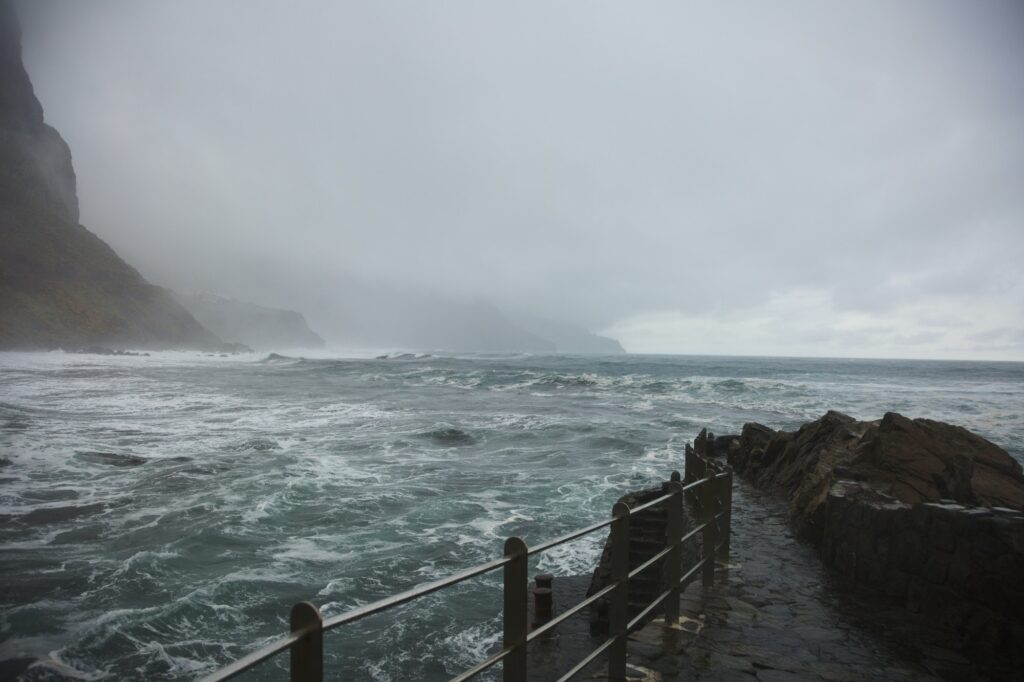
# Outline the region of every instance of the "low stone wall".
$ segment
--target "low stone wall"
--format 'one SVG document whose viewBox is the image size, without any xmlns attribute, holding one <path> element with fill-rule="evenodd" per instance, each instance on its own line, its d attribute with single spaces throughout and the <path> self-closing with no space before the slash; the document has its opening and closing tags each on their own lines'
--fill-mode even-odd
<svg viewBox="0 0 1024 682">
<path fill-rule="evenodd" d="M 884 593 L 923 617 L 926 622 L 951 634 L 957 646 L 974 657 L 1017 670 L 1024 670 L 1024 513 L 1006 508 L 970 507 L 947 501 L 909 505 L 877 492 L 859 481 L 835 480 L 826 499 L 820 551 L 822 559 L 840 573 Z"/>
</svg>

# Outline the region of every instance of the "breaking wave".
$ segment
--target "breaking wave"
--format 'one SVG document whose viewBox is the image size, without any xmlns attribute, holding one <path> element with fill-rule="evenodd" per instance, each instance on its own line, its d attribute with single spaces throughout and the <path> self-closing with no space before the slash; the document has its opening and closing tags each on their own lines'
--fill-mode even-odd
<svg viewBox="0 0 1024 682">
<path fill-rule="evenodd" d="M 394 353 L 363 359 L 306 359 L 277 355 L 216 358 L 184 353 L 112 358 L 54 354 L 0 354 L 0 539 L 7 598 L 0 619 L 0 676 L 31 680 L 151 678 L 191 680 L 283 633 L 289 604 L 310 598 L 332 615 L 501 555 L 503 540 L 513 534 L 534 543 L 604 518 L 623 491 L 656 483 L 681 466 L 682 444 L 704 426 L 723 434 L 753 420 L 789 429 L 832 408 L 869 419 L 890 410 L 964 424 L 1022 458 L 1024 442 L 1024 365 L 992 363 L 892 363 L 852 361 L 634 357 L 596 359 L 520 355 L 463 357 Z M 332 635 L 329 676 L 369 679 L 445 679 L 495 648 L 500 575 L 486 575 L 384 617 L 369 618 Z M 586 574 L 594 566 L 605 538 L 595 534 L 545 553 L 530 568 L 561 577 Z M 270 666 L 252 679 L 273 679 L 279 671 Z"/>
</svg>

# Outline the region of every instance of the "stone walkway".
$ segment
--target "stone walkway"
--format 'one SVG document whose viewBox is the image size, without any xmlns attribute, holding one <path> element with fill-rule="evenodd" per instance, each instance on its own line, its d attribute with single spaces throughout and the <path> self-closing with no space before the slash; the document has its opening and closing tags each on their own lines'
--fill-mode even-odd
<svg viewBox="0 0 1024 682">
<path fill-rule="evenodd" d="M 851 589 L 826 571 L 812 547 L 796 539 L 785 522 L 785 504 L 737 480 L 735 484 L 732 553 L 729 565 L 718 569 L 715 586 L 704 590 L 698 582 L 690 585 L 681 599 L 681 623 L 670 628 L 659 618 L 630 636 L 630 676 L 646 680 L 734 680 L 767 682 L 789 680 L 984 680 L 964 657 L 942 647 L 941 635 L 922 632 L 922 626 L 903 611 L 889 608 Z"/>
</svg>

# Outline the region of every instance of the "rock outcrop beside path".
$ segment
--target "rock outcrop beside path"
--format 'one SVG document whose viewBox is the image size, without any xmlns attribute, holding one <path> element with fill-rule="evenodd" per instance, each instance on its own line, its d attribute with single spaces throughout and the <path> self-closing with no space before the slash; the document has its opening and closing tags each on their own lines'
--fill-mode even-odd
<svg viewBox="0 0 1024 682">
<path fill-rule="evenodd" d="M 925 419 L 909 419 L 893 412 L 876 421 L 860 421 L 840 413 L 832 411 L 794 432 L 776 431 L 757 423 L 746 424 L 739 438 L 725 440 L 728 459 L 734 470 L 762 488 L 779 490 L 789 498 L 792 521 L 813 540 L 821 541 L 824 507 L 835 480 L 853 480 L 863 483 L 863 487 L 896 501 L 912 504 L 950 500 L 962 505 L 1024 509 L 1024 476 L 1021 465 L 997 445 L 961 427 Z M 720 441 L 718 451 L 724 450 Z"/>
<path fill-rule="evenodd" d="M 817 546 L 824 562 L 859 583 L 887 595 L 906 608 L 923 616 L 922 627 L 943 629 L 951 644 L 984 665 L 1005 671 L 1024 669 L 1024 498 L 1024 476 L 1021 465 L 997 445 L 961 427 L 925 419 L 910 419 L 891 412 L 878 421 L 860 421 L 837 412 L 831 412 L 793 432 L 776 431 L 759 424 L 746 424 L 740 436 L 719 437 L 710 450 L 726 457 L 737 473 L 762 488 L 776 491 L 788 497 L 791 522 Z"/>
</svg>

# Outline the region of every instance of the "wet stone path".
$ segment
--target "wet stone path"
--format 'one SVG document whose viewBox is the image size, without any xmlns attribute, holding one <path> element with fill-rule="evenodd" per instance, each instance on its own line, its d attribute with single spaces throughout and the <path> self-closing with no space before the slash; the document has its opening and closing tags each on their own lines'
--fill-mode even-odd
<svg viewBox="0 0 1024 682">
<path fill-rule="evenodd" d="M 785 503 L 740 481 L 735 483 L 732 552 L 728 566 L 719 566 L 714 587 L 703 588 L 699 581 L 690 585 L 681 597 L 680 624 L 669 627 L 660 617 L 629 637 L 629 677 L 644 680 L 730 680 L 771 682 L 789 680 L 984 680 L 964 657 L 941 646 L 941 635 L 921 632 L 921 624 L 901 610 L 890 608 L 854 591 L 827 572 L 811 546 L 796 538 L 785 522 Z"/>
</svg>

